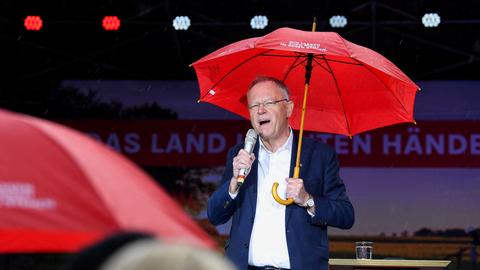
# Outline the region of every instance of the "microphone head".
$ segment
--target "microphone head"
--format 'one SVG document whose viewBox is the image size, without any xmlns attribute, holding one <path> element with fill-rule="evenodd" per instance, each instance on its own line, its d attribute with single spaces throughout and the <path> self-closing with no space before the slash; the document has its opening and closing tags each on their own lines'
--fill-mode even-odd
<svg viewBox="0 0 480 270">
<path fill-rule="evenodd" d="M 248 153 L 252 153 L 254 147 L 256 143 L 258 135 L 254 129 L 249 129 L 246 135 L 245 140 L 244 148 Z"/>
<path fill-rule="evenodd" d="M 256 142 L 258 135 L 254 129 L 249 129 L 247 133 L 245 138 L 245 142 L 249 141 L 250 142 Z"/>
</svg>

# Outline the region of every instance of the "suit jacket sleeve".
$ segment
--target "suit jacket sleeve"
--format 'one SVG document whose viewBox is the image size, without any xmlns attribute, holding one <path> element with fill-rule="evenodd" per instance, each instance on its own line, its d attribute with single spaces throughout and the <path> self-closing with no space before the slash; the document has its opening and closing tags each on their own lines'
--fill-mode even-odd
<svg viewBox="0 0 480 270">
<path fill-rule="evenodd" d="M 214 225 L 224 224 L 228 221 L 235 211 L 236 207 L 234 201 L 230 196 L 228 191 L 230 182 L 233 175 L 233 166 L 232 164 L 233 158 L 238 152 L 240 148 L 239 146 L 231 148 L 228 154 L 227 162 L 220 186 L 211 196 L 208 201 L 207 212 L 209 221 Z"/>
<path fill-rule="evenodd" d="M 339 175 L 339 164 L 337 156 L 334 150 L 328 147 L 327 148 L 329 151 L 322 150 L 327 155 L 323 155 L 325 167 L 323 173 L 324 181 L 323 183 L 322 194 L 313 194 L 315 205 L 315 214 L 312 218 L 312 223 L 323 226 L 331 226 L 343 229 L 350 229 L 354 223 L 354 209 L 346 193 L 345 185 Z"/>
</svg>

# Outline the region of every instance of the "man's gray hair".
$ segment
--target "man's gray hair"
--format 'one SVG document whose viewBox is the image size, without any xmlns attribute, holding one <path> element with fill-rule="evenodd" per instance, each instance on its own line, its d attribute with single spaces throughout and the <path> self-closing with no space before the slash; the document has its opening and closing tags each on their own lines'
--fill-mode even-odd
<svg viewBox="0 0 480 270">
<path fill-rule="evenodd" d="M 253 80 L 249 86 L 248 91 L 250 91 L 256 84 L 269 81 L 274 83 L 284 94 L 284 97 L 289 100 L 290 98 L 289 90 L 285 83 L 278 79 L 273 77 L 265 76 L 258 76 Z"/>
</svg>

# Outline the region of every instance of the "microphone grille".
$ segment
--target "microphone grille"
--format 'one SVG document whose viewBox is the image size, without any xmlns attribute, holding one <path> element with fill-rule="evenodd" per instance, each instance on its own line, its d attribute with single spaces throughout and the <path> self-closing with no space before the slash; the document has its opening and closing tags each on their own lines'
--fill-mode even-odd
<svg viewBox="0 0 480 270">
<path fill-rule="evenodd" d="M 246 135 L 246 141 L 249 140 L 254 141 L 254 143 L 257 139 L 258 135 L 254 129 L 249 129 Z"/>
<path fill-rule="evenodd" d="M 258 136 L 254 129 L 249 129 L 246 135 L 245 139 L 244 150 L 245 150 L 249 153 L 252 153 L 254 147 L 256 143 L 257 137 Z"/>
</svg>

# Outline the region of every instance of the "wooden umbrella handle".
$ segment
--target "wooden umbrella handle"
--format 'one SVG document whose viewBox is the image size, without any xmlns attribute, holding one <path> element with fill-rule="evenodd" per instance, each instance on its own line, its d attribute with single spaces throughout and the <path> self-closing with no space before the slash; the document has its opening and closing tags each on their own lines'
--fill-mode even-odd
<svg viewBox="0 0 480 270">
<path fill-rule="evenodd" d="M 285 205 L 289 205 L 293 203 L 294 202 L 293 198 L 283 199 L 278 195 L 277 189 L 279 185 L 279 183 L 278 182 L 274 182 L 274 183 L 271 190 L 273 198 L 280 204 Z M 294 171 L 293 177 L 296 178 L 298 178 L 300 173 L 300 166 L 295 166 Z"/>
<path fill-rule="evenodd" d="M 297 150 L 296 162 L 295 164 L 293 178 L 299 178 L 300 172 L 300 160 L 302 143 L 304 127 L 305 113 L 309 87 L 312 69 L 313 54 L 309 53 L 307 57 L 306 72 L 305 77 L 304 94 L 302 106 L 299 134 Z M 275 182 L 272 187 L 272 195 L 277 202 L 283 205 L 289 205 L 294 202 L 293 198 L 283 199 L 278 195 L 277 189 L 279 184 Z M 315 16 L 312 26 L 312 32 L 316 32 L 316 18 Z"/>
<path fill-rule="evenodd" d="M 293 203 L 294 202 L 293 198 L 283 199 L 278 195 L 277 189 L 279 185 L 279 183 L 275 181 L 272 187 L 272 195 L 275 200 L 276 201 L 280 204 L 285 205 L 289 205 Z"/>
</svg>

